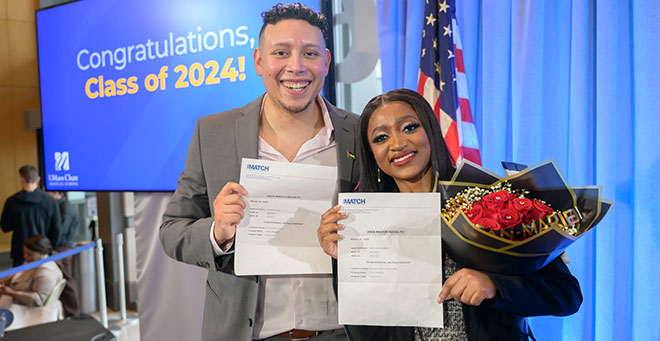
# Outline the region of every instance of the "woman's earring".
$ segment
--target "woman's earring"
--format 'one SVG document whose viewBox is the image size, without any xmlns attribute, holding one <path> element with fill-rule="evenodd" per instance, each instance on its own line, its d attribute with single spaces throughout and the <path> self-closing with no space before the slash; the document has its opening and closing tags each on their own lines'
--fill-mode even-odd
<svg viewBox="0 0 660 341">
<path fill-rule="evenodd" d="M 381 181 L 380 173 L 380 169 L 378 167 L 377 170 L 377 180 L 379 184 Z"/>
</svg>

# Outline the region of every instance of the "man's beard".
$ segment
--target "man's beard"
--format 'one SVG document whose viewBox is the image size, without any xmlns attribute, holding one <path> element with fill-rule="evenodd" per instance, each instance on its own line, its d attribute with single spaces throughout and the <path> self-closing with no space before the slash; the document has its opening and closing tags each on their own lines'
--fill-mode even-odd
<svg viewBox="0 0 660 341">
<path fill-rule="evenodd" d="M 301 107 L 295 107 L 286 105 L 283 101 L 278 101 L 279 105 L 286 110 L 291 113 L 295 114 L 300 113 L 306 110 L 314 101 L 315 97 L 312 98 L 312 99 Z"/>
</svg>

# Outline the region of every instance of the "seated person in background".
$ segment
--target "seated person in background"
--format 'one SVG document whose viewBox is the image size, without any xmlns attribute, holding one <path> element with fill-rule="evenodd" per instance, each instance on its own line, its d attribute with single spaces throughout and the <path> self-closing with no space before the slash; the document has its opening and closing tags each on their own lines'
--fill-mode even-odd
<svg viewBox="0 0 660 341">
<path fill-rule="evenodd" d="M 17 273 L 0 281 L 0 295 L 7 295 L 12 297 L 13 303 L 28 306 L 43 306 L 49 295 L 51 293 L 57 282 L 63 278 L 63 274 L 55 262 L 47 262 L 38 267 L 25 271 Z M 26 242 L 23 249 L 23 255 L 26 263 L 36 261 L 48 257 L 52 252 L 52 246 L 50 241 L 44 235 L 36 235 L 29 238 Z"/>
<path fill-rule="evenodd" d="M 57 252 L 63 252 L 72 249 L 74 245 L 73 240 L 76 234 L 79 222 L 78 214 L 73 206 L 68 200 L 64 192 L 58 191 L 49 191 L 47 193 L 57 200 L 61 215 L 61 227 L 59 245 L 54 245 Z M 63 303 L 65 317 L 75 316 L 79 315 L 78 287 L 75 279 L 73 275 L 73 256 L 69 256 L 56 261 L 66 280 L 66 285 L 59 299 Z"/>
</svg>

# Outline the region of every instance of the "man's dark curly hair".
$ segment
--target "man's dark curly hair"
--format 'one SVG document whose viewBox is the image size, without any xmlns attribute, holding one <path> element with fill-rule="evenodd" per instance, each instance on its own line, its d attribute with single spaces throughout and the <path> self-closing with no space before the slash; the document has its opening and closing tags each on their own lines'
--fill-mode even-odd
<svg viewBox="0 0 660 341">
<path fill-rule="evenodd" d="M 280 20 L 292 19 L 303 20 L 313 26 L 318 27 L 321 31 L 324 38 L 327 38 L 328 23 L 324 15 L 316 12 L 312 9 L 299 3 L 287 4 L 278 3 L 269 10 L 262 13 L 261 15 L 263 19 L 263 25 L 259 34 L 259 40 L 261 40 L 263 33 L 267 25 L 276 25 Z"/>
</svg>

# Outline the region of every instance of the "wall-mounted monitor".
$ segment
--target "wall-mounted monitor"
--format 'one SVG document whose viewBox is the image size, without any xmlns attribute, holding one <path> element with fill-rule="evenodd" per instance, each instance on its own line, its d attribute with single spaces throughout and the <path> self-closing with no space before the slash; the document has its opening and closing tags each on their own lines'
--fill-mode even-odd
<svg viewBox="0 0 660 341">
<path fill-rule="evenodd" d="M 197 118 L 244 105 L 265 92 L 262 80 L 254 71 L 253 52 L 258 45 L 258 35 L 262 24 L 261 13 L 280 1 L 248 0 L 81 0 L 37 11 L 36 16 L 43 138 L 44 182 L 48 190 L 105 191 L 170 191 L 176 189 L 177 179 L 185 166 L 185 155 Z M 300 0 L 318 12 L 326 1 Z"/>
</svg>

